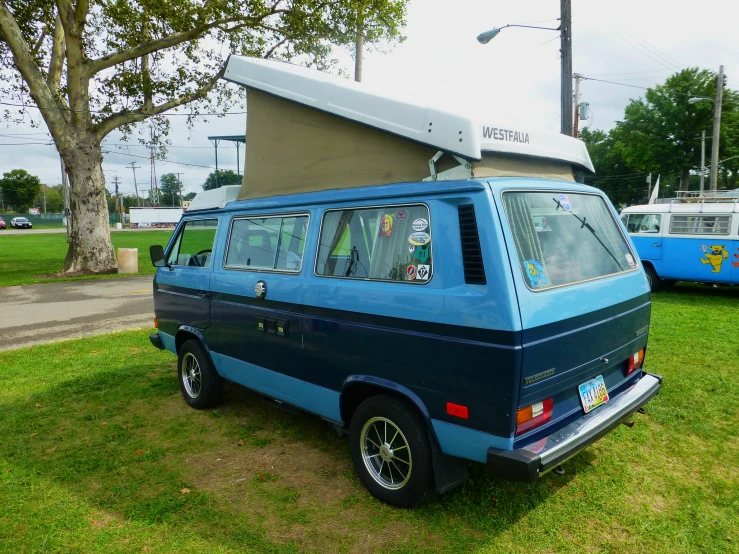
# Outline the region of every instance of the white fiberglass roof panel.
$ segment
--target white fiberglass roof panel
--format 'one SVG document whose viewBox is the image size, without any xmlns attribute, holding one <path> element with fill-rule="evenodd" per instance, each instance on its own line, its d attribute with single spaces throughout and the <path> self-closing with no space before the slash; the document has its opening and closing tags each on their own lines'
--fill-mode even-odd
<svg viewBox="0 0 739 554">
<path fill-rule="evenodd" d="M 269 60 L 236 56 L 229 58 L 224 76 L 227 80 L 250 87 L 351 120 L 452 153 L 471 159 L 481 159 L 479 127 L 475 119 L 466 115 L 420 103 L 415 99 L 404 99 L 356 82 L 303 67 Z"/>
</svg>

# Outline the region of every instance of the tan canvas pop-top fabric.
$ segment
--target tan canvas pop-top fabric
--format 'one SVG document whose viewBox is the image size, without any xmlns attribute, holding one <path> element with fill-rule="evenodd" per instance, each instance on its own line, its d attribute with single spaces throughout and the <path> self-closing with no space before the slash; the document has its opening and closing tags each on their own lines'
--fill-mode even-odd
<svg viewBox="0 0 739 554">
<path fill-rule="evenodd" d="M 430 175 L 428 161 L 437 153 L 434 149 L 372 128 L 249 88 L 247 92 L 248 105 L 245 173 L 238 199 L 240 200 L 317 191 L 396 183 L 421 181 Z M 483 160 L 472 165 L 474 177 L 530 176 L 572 180 L 570 165 L 543 160 L 484 155 Z M 458 165 L 451 156 L 443 156 L 437 164 L 437 173 Z"/>
</svg>

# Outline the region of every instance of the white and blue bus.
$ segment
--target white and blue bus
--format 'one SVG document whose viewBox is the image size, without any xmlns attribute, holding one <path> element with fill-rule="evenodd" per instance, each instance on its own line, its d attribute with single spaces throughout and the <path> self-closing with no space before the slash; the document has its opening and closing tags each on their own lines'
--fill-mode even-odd
<svg viewBox="0 0 739 554">
<path fill-rule="evenodd" d="M 722 284 L 739 284 L 739 201 L 729 202 L 715 202 L 658 204 L 635 206 L 624 209 L 621 214 L 622 221 L 635 245 L 650 283 L 652 290 L 681 281 L 689 281 Z"/>
</svg>

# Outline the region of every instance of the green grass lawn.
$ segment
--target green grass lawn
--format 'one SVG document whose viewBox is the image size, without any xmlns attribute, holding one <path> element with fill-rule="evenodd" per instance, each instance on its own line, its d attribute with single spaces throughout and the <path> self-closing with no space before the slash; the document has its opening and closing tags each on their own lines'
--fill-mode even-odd
<svg viewBox="0 0 739 554">
<path fill-rule="evenodd" d="M 7 235 L 3 237 L 0 231 L 0 286 L 22 285 L 71 279 L 52 276 L 63 270 L 64 259 L 67 251 L 66 235 L 62 234 Z M 139 260 L 139 274 L 153 274 L 155 269 L 151 264 L 149 257 L 149 246 L 155 244 L 165 246 L 172 233 L 171 229 L 162 231 L 112 232 L 111 237 L 114 248 L 138 248 Z M 74 277 L 74 280 L 79 279 L 100 278 L 101 276 Z M 103 277 L 117 277 L 117 275 L 108 275 Z"/>
<path fill-rule="evenodd" d="M 673 291 L 655 295 L 647 368 L 665 377 L 663 390 L 648 406 L 646 415 L 634 414 L 634 428 L 621 427 L 565 464 L 565 475 L 548 474 L 532 485 L 489 478 L 481 465 L 471 464 L 471 477 L 464 486 L 413 511 L 394 509 L 377 502 L 360 486 L 351 465 L 347 442 L 316 417 L 290 415 L 262 403 L 258 396 L 234 385 L 227 386 L 224 404 L 215 410 L 199 412 L 188 408 L 179 394 L 174 356 L 149 346 L 146 331 L 135 331 L 0 353 L 0 551 L 8 552 L 419 552 L 540 553 L 739 552 L 739 335 L 736 330 L 739 289 L 678 286 Z"/>
</svg>

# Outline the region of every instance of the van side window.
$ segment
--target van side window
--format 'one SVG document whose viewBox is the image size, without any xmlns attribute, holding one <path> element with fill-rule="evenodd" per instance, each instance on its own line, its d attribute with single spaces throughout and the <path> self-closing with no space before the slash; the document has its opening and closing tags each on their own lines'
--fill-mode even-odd
<svg viewBox="0 0 739 554">
<path fill-rule="evenodd" d="M 670 229 L 670 234 L 688 234 L 711 235 L 728 235 L 731 222 L 731 215 L 677 215 L 673 214 L 671 218 Z"/>
<path fill-rule="evenodd" d="M 170 265 L 200 267 L 209 268 L 219 219 L 200 219 L 187 221 L 178 236 L 169 254 L 168 261 Z"/>
<path fill-rule="evenodd" d="M 629 233 L 658 233 L 661 228 L 661 214 L 627 214 L 624 222 Z"/>
<path fill-rule="evenodd" d="M 423 284 L 430 280 L 432 272 L 431 238 L 428 207 L 424 205 L 407 205 L 338 210 L 329 210 L 324 214 L 315 269 L 316 275 L 321 276 L 409 282 Z"/>
<path fill-rule="evenodd" d="M 301 269 L 309 218 L 307 215 L 234 218 L 228 243 L 225 267 L 232 269 L 249 269 L 274 271 L 297 272 Z"/>
</svg>

